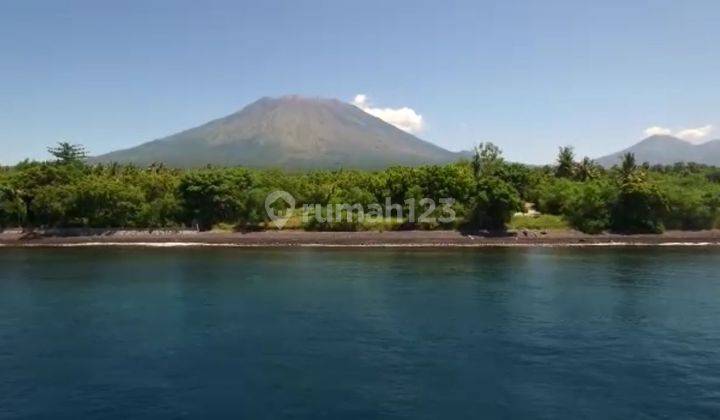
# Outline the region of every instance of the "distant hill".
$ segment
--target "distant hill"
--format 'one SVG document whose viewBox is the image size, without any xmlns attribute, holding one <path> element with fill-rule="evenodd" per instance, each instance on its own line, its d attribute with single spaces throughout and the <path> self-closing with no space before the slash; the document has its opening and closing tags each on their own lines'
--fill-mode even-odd
<svg viewBox="0 0 720 420">
<path fill-rule="evenodd" d="M 678 162 L 692 162 L 710 165 L 720 166 L 720 140 L 715 140 L 696 145 L 687 142 L 672 136 L 664 136 L 659 135 L 649 137 L 630 147 L 619 152 L 596 159 L 597 163 L 605 167 L 610 167 L 619 163 L 625 153 L 634 153 L 638 162 L 648 162 L 651 164 L 671 165 Z"/>
<path fill-rule="evenodd" d="M 321 168 L 381 168 L 393 165 L 413 165 L 450 162 L 460 158 L 461 154 L 451 152 L 401 130 L 371 115 L 352 105 L 338 100 L 287 96 L 279 98 L 262 98 L 238 112 L 179 133 L 135 147 L 91 158 L 90 162 L 114 162 L 147 165 L 158 161 L 174 167 L 199 167 L 209 164 L 223 166 L 276 167 L 294 169 Z"/>
</svg>

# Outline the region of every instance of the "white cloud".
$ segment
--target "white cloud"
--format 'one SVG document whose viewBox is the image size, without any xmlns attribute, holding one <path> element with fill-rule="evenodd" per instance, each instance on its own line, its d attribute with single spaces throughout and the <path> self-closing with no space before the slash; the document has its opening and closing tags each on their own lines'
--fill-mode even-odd
<svg viewBox="0 0 720 420">
<path fill-rule="evenodd" d="M 366 105 L 367 101 L 367 96 L 364 94 L 357 94 L 354 99 L 352 103 L 359 107 L 362 106 Z"/>
<path fill-rule="evenodd" d="M 713 130 L 713 125 L 705 125 L 705 126 L 694 128 L 688 128 L 681 130 L 675 134 L 677 137 L 692 143 L 698 142 L 710 134 Z"/>
<path fill-rule="evenodd" d="M 681 129 L 675 132 L 671 129 L 658 126 L 653 126 L 645 129 L 643 133 L 647 136 L 660 135 L 671 135 L 691 143 L 700 143 L 712 132 L 714 127 L 711 124 L 694 128 L 687 128 Z"/>
<path fill-rule="evenodd" d="M 644 134 L 649 137 L 649 136 L 660 135 L 671 135 L 673 131 L 667 128 L 656 126 L 651 126 L 653 127 L 649 127 L 644 130 Z"/>
<path fill-rule="evenodd" d="M 366 112 L 406 132 L 414 134 L 421 132 L 424 127 L 423 117 L 410 107 L 392 108 L 375 108 L 370 105 L 367 95 L 363 94 L 357 94 L 353 100 L 352 104 Z"/>
</svg>

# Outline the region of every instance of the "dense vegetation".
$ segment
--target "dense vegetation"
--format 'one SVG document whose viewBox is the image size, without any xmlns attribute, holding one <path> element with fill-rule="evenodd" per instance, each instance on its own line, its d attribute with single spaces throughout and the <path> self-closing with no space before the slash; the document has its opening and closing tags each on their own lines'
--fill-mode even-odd
<svg viewBox="0 0 720 420">
<path fill-rule="evenodd" d="M 376 203 L 385 209 L 387 196 L 391 203 L 407 206 L 407 200 L 428 197 L 438 202 L 443 197 L 454 197 L 453 207 L 459 219 L 453 223 L 385 223 L 369 226 L 350 217 L 341 221 L 313 222 L 293 226 L 309 229 L 337 230 L 423 228 L 504 229 L 513 215 L 531 203 L 540 213 L 562 217 L 564 223 L 585 232 L 596 233 L 608 230 L 623 232 L 660 232 L 666 229 L 707 229 L 717 226 L 720 209 L 720 169 L 692 164 L 679 164 L 668 167 L 651 167 L 636 164 L 633 155 L 626 155 L 621 165 L 606 171 L 588 159 L 576 162 L 571 148 L 561 148 L 556 166 L 533 167 L 504 161 L 498 148 L 491 144 L 480 145 L 472 161 L 439 166 L 395 167 L 375 172 L 345 170 L 292 173 L 275 170 L 252 170 L 244 168 L 208 168 L 192 170 L 176 170 L 156 164 L 144 168 L 115 165 L 87 165 L 83 148 L 62 142 L 50 151 L 56 160 L 49 162 L 24 162 L 9 168 L 0 168 L 0 227 L 89 227 L 174 228 L 186 226 L 207 229 L 220 225 L 243 229 L 263 228 L 267 221 L 263 200 L 273 190 L 289 191 L 296 199 L 299 207 L 305 204 L 359 203 L 365 206 Z"/>
</svg>

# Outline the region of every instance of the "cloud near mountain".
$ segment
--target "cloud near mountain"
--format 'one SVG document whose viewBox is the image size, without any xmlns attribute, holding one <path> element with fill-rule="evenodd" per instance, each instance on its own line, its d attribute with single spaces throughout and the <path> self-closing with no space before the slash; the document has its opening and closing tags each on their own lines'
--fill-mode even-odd
<svg viewBox="0 0 720 420">
<path fill-rule="evenodd" d="M 372 107 L 366 94 L 357 94 L 353 100 L 352 104 L 369 114 L 374 116 L 406 132 L 413 134 L 418 134 L 423 130 L 424 126 L 423 117 L 413 109 L 408 107 L 394 108 L 380 108 Z"/>
<path fill-rule="evenodd" d="M 659 126 L 655 126 L 649 127 L 644 130 L 644 134 L 648 137 L 655 136 L 672 136 L 691 143 L 702 143 L 708 135 L 712 133 L 714 128 L 711 124 L 694 128 L 685 128 L 674 132 L 671 129 Z"/>
</svg>

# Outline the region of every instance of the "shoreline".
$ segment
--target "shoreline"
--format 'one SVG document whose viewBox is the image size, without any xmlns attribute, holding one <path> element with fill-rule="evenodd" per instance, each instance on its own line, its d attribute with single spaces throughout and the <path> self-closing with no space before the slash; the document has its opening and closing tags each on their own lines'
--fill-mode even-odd
<svg viewBox="0 0 720 420">
<path fill-rule="evenodd" d="M 586 247 L 609 246 L 720 246 L 720 229 L 700 231 L 670 231 L 660 234 L 646 234 L 628 235 L 607 233 L 592 235 L 570 230 L 540 232 L 536 231 L 509 232 L 502 235 L 474 234 L 455 231 L 394 231 L 322 232 L 288 230 L 282 231 L 264 231 L 244 233 L 211 231 L 207 232 L 162 230 L 156 231 L 67 229 L 43 231 L 25 232 L 18 230 L 7 230 L 0 233 L 0 247 L 26 248 L 49 247 L 212 247 L 259 248 L 453 248 L 510 247 Z"/>
</svg>

